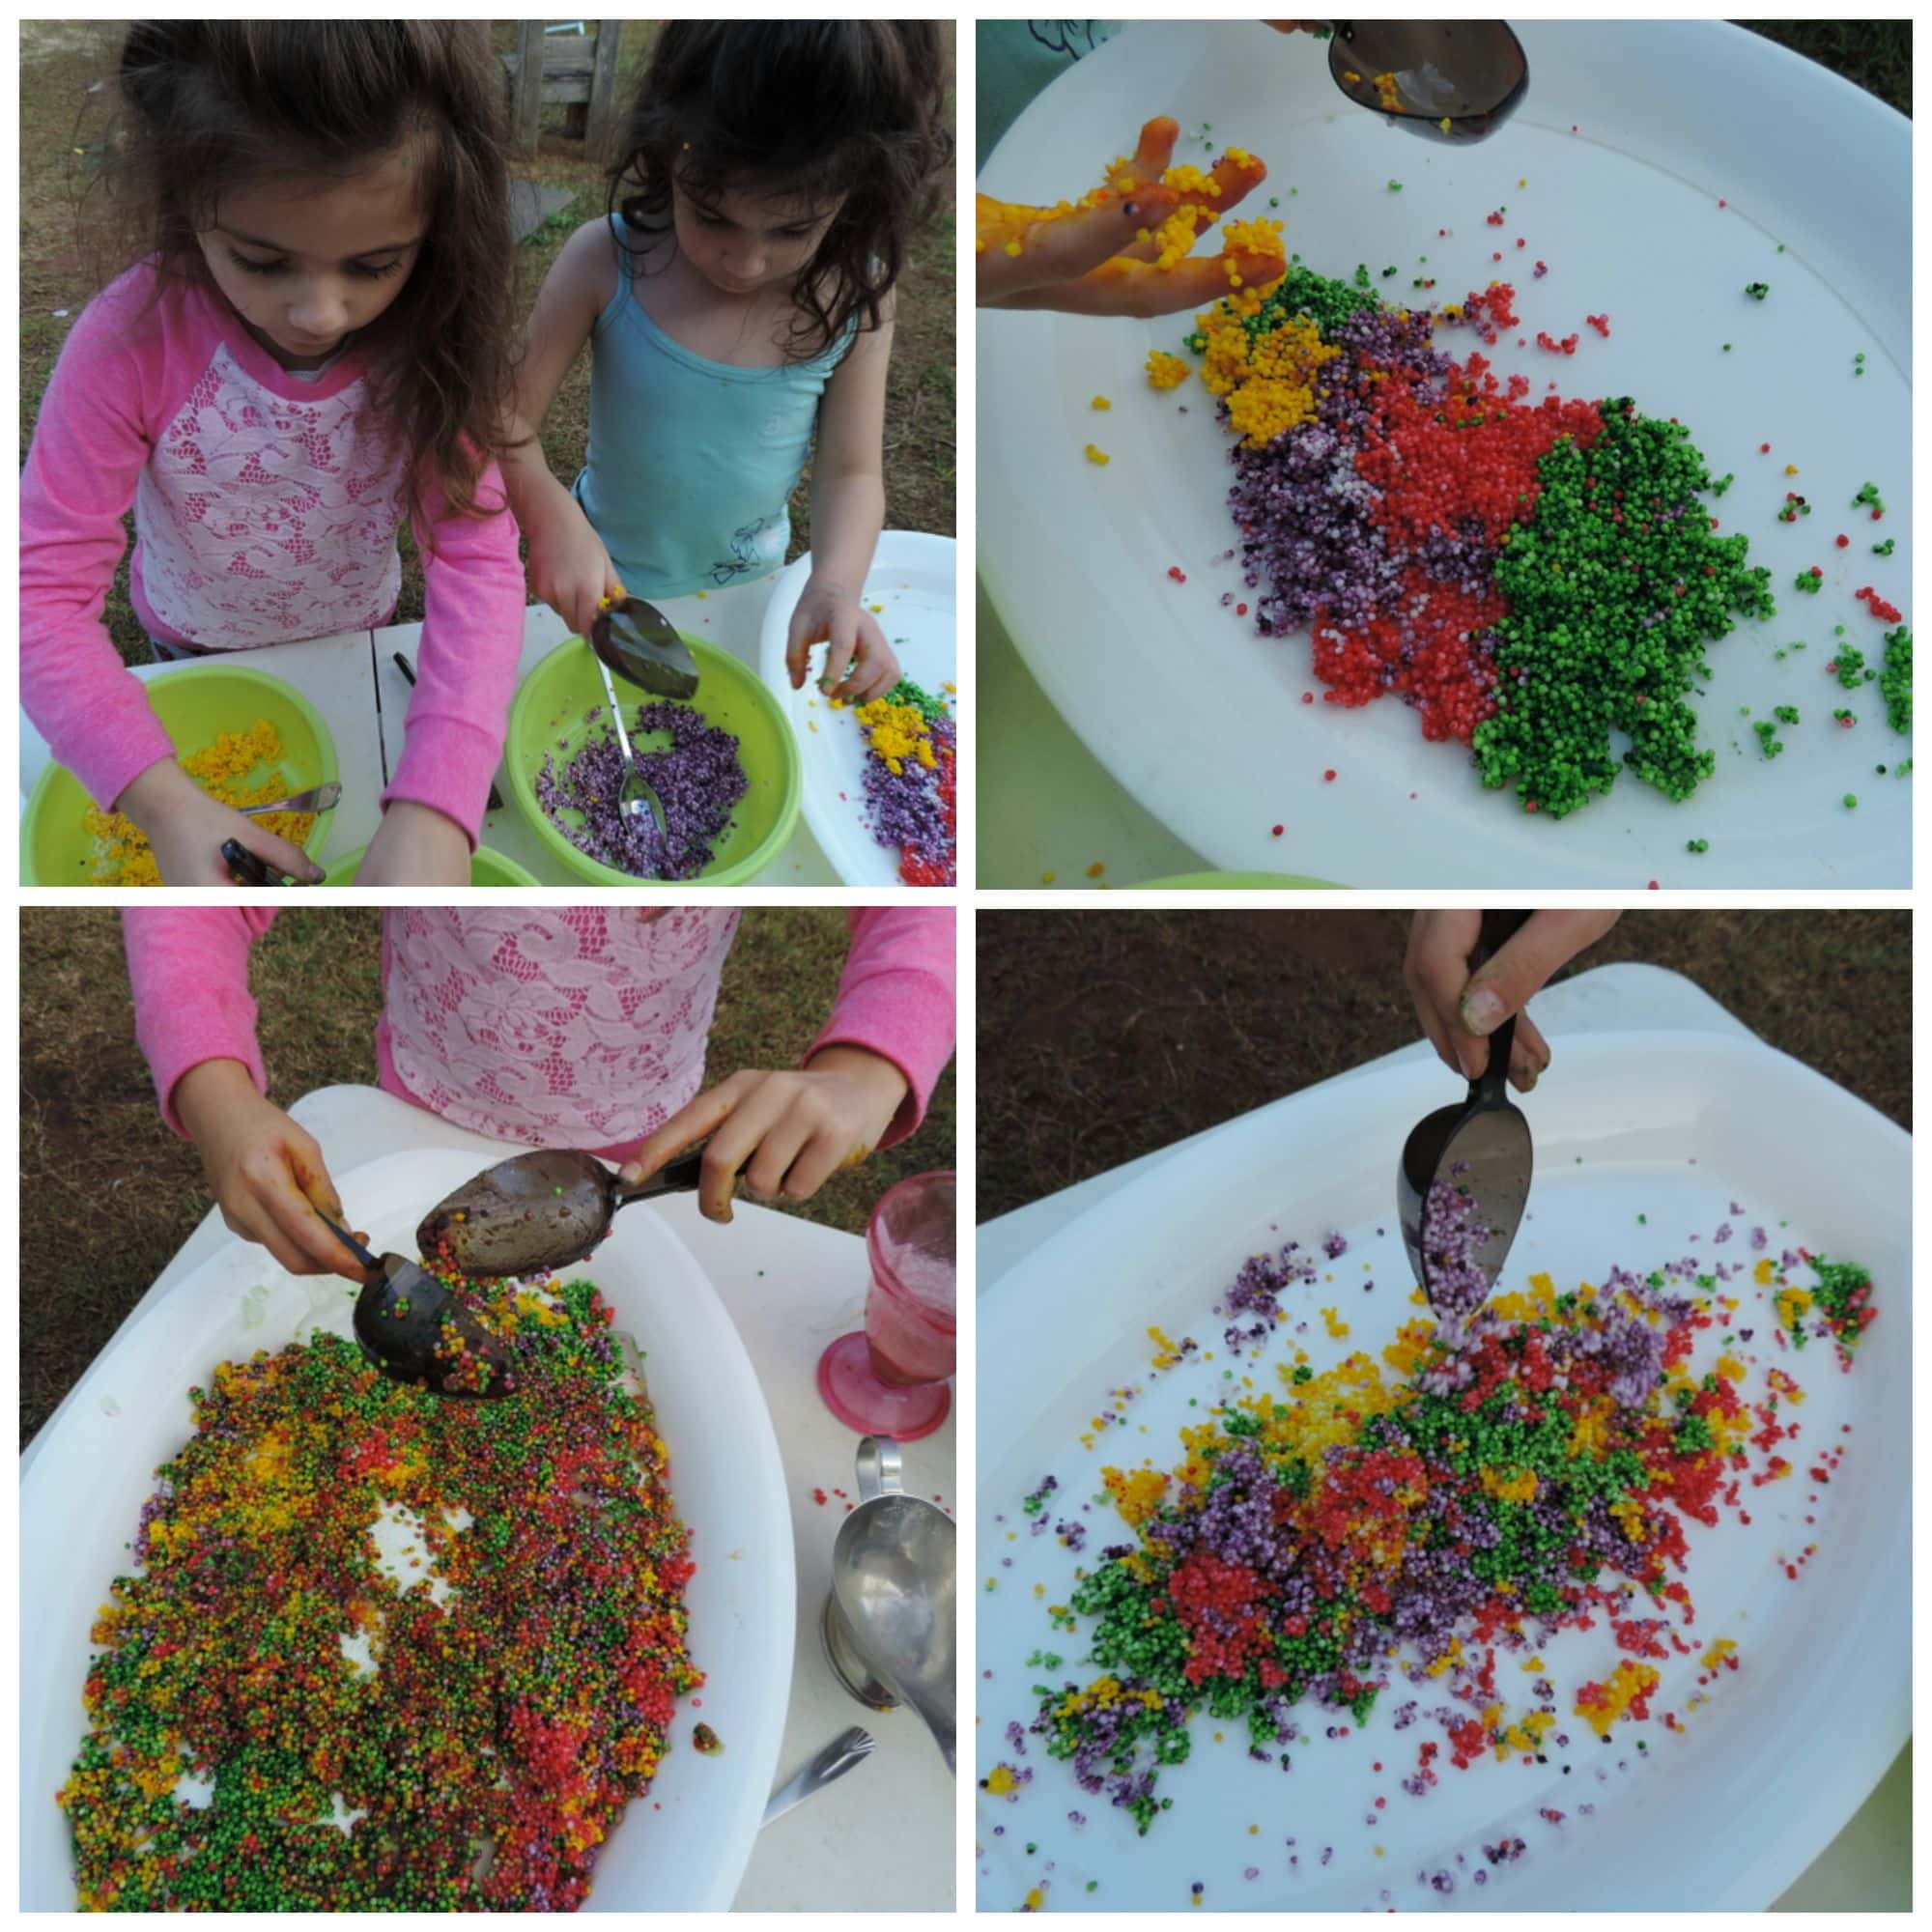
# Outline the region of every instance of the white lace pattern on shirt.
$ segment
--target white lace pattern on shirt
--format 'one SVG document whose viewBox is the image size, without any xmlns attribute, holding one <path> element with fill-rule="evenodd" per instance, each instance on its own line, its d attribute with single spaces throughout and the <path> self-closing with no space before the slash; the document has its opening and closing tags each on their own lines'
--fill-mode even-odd
<svg viewBox="0 0 1932 1932">
<path fill-rule="evenodd" d="M 427 907 L 387 914 L 385 1007 L 394 1069 L 418 1101 L 459 1125 L 494 1137 L 560 1147 L 604 1148 L 645 1135 L 695 1096 L 702 1083 L 706 1042 L 724 964 L 740 918 L 733 909 L 598 908 L 537 910 Z"/>
<path fill-rule="evenodd" d="M 158 621 L 206 649 L 240 649 L 370 628 L 387 619 L 399 591 L 401 567 L 396 539 L 403 513 L 404 465 L 391 438 L 374 416 L 366 378 L 314 403 L 278 397 L 240 366 L 225 344 L 219 346 L 174 418 L 161 433 L 137 486 L 135 514 L 143 592 Z"/>
</svg>

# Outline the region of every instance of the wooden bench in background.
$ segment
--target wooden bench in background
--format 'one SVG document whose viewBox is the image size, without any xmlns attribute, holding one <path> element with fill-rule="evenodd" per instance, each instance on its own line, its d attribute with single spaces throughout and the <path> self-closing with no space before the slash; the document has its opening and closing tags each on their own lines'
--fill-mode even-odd
<svg viewBox="0 0 1932 1932">
<path fill-rule="evenodd" d="M 520 22 L 515 52 L 502 56 L 509 98 L 512 151 L 527 156 L 537 153 L 545 104 L 567 105 L 566 133 L 583 140 L 589 157 L 601 161 L 607 156 L 616 131 L 617 106 L 615 92 L 622 21 L 596 21 L 594 34 L 547 37 L 543 22 Z"/>
</svg>

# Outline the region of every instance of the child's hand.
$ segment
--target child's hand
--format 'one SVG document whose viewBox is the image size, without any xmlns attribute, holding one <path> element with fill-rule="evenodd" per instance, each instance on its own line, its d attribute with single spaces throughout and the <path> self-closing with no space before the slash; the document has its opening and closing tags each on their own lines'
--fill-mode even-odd
<svg viewBox="0 0 1932 1932">
<path fill-rule="evenodd" d="M 1214 164 L 1210 186 L 1182 191 L 1161 185 L 1179 128 L 1173 119 L 1162 116 L 1144 125 L 1136 154 L 1087 205 L 1064 212 L 977 198 L 977 302 L 982 306 L 1054 309 L 1068 313 L 1151 317 L 1206 307 L 1230 294 L 1236 276 L 1245 288 L 1271 283 L 1287 271 L 1281 251 L 1240 245 L 1210 258 L 1187 256 L 1159 268 L 1161 228 L 1184 203 L 1196 209 L 1191 225 L 1196 235 L 1264 181 L 1266 168 L 1251 155 L 1239 160 L 1225 153 Z"/>
<path fill-rule="evenodd" d="M 859 1164 L 886 1133 L 907 1092 L 907 1079 L 893 1063 L 862 1047 L 828 1044 L 800 1072 L 741 1071 L 702 1094 L 639 1144 L 620 1172 L 619 1180 L 632 1185 L 655 1173 L 678 1152 L 708 1136 L 697 1203 L 704 1216 L 728 1223 L 737 1173 L 743 1168 L 747 1191 L 756 1198 L 809 1200 L 837 1169 Z"/>
<path fill-rule="evenodd" d="M 357 884 L 390 886 L 468 886 L 470 882 L 470 845 L 463 829 L 440 810 L 406 800 L 397 800 L 386 808 L 382 825 L 369 846 L 357 873 Z"/>
<path fill-rule="evenodd" d="M 173 759 L 165 759 L 141 772 L 115 802 L 115 809 L 137 825 L 149 839 L 163 884 L 173 887 L 203 886 L 233 888 L 237 882 L 220 855 L 222 844 L 233 838 L 287 874 L 311 885 L 325 877 L 324 869 L 298 847 L 203 791 Z"/>
<path fill-rule="evenodd" d="M 528 584 L 533 595 L 554 611 L 575 635 L 586 638 L 605 599 L 622 597 L 623 592 L 607 551 L 579 505 L 565 493 L 560 502 L 534 515 L 525 527 L 528 542 Z"/>
<path fill-rule="evenodd" d="M 1445 1065 L 1473 1081 L 1489 1065 L 1489 1037 L 1512 1014 L 1518 1015 L 1508 1078 L 1520 1092 L 1530 1092 L 1552 1058 L 1548 1045 L 1524 1009 L 1527 1002 L 1562 965 L 1605 935 L 1620 917 L 1616 911 L 1539 911 L 1471 977 L 1467 962 L 1480 938 L 1481 914 L 1478 910 L 1416 911 L 1411 923 L 1404 978 L 1424 1031 Z"/>
<path fill-rule="evenodd" d="M 809 581 L 790 620 L 785 657 L 793 689 L 802 689 L 809 673 L 810 645 L 825 640 L 829 646 L 820 685 L 828 696 L 860 704 L 886 694 L 900 680 L 900 665 L 881 627 L 852 590 L 813 578 Z"/>
<path fill-rule="evenodd" d="M 265 1246 L 283 1268 L 296 1275 L 339 1274 L 360 1286 L 364 1277 L 355 1259 L 317 1217 L 317 1209 L 341 1226 L 347 1218 L 318 1145 L 298 1123 L 257 1092 L 247 1071 L 238 1061 L 223 1059 L 198 1063 L 175 1085 L 174 1109 L 202 1155 L 209 1184 L 230 1232 Z"/>
</svg>

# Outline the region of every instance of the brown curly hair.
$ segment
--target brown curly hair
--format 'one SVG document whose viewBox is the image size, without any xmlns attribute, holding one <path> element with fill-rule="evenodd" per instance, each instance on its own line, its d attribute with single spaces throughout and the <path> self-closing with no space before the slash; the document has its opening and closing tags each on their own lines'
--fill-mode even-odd
<svg viewBox="0 0 1932 1932">
<path fill-rule="evenodd" d="M 125 260 L 152 255 L 160 273 L 214 289 L 195 236 L 213 225 L 219 194 L 238 184 L 275 177 L 353 179 L 378 157 L 407 143 L 417 154 L 425 240 L 404 288 L 365 337 L 377 352 L 372 393 L 403 440 L 411 496 L 419 510 L 439 487 L 457 510 L 475 514 L 479 476 L 502 446 L 516 315 L 507 171 L 498 136 L 503 81 L 478 26 L 430 21 L 165 21 L 138 22 L 128 30 L 119 67 L 120 112 L 104 152 L 104 183 L 119 219 Z"/>
<path fill-rule="evenodd" d="M 703 201 L 726 186 L 755 185 L 761 193 L 793 195 L 820 204 L 844 196 L 838 214 L 793 285 L 793 355 L 804 360 L 830 348 L 858 317 L 867 329 L 879 327 L 882 302 L 902 270 L 907 231 L 932 205 L 953 147 L 944 120 L 948 74 L 937 21 L 676 21 L 664 23 L 622 135 L 621 157 L 610 172 L 610 204 L 633 234 L 657 239 L 670 231 L 673 185 Z"/>
</svg>

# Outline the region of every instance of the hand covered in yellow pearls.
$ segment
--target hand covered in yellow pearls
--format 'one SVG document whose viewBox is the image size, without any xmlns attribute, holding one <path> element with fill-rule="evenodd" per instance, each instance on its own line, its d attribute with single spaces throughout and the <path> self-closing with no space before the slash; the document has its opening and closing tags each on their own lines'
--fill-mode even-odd
<svg viewBox="0 0 1932 1932">
<path fill-rule="evenodd" d="M 1241 288 L 1272 283 L 1287 271 L 1276 223 L 1236 223 L 1224 230 L 1222 252 L 1209 257 L 1190 253 L 1200 236 L 1266 179 L 1263 161 L 1239 148 L 1225 149 L 1210 172 L 1171 159 L 1179 126 L 1162 116 L 1145 124 L 1135 155 L 1113 161 L 1101 185 L 1075 202 L 1045 208 L 977 198 L 977 298 L 979 305 L 1148 318 L 1205 307 Z"/>
</svg>

